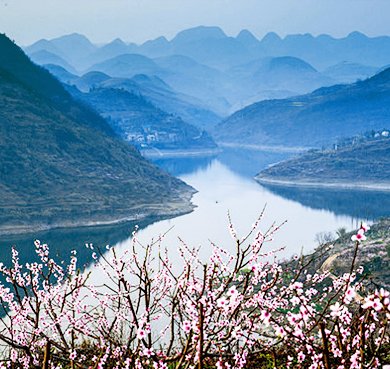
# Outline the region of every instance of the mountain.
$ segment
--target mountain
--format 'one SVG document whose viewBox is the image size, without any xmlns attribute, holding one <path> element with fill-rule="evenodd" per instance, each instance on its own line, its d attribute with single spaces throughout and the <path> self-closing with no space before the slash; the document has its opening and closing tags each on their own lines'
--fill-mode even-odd
<svg viewBox="0 0 390 369">
<path fill-rule="evenodd" d="M 199 150 L 210 149 L 215 149 L 216 146 L 212 139 L 204 132 L 199 131 L 197 128 L 184 122 L 180 117 L 176 117 L 165 112 L 146 101 L 143 97 L 122 89 L 106 88 L 93 88 L 87 93 L 77 93 L 77 91 L 72 91 L 73 96 L 87 102 L 92 106 L 110 121 L 111 125 L 121 136 L 125 140 L 131 143 L 141 149 L 149 149 L 153 148 L 169 150 L 188 150 L 195 149 Z"/>
<path fill-rule="evenodd" d="M 378 134 L 378 138 L 365 142 L 358 142 L 353 145 L 339 148 L 337 145 L 332 149 L 308 153 L 276 164 L 264 170 L 254 178 L 261 183 L 296 185 L 317 186 L 333 187 L 337 186 L 346 187 L 357 186 L 370 188 L 373 186 L 378 189 L 385 187 L 390 188 L 390 138 L 386 136 L 382 136 Z M 387 135 L 390 133 L 385 131 Z"/>
<path fill-rule="evenodd" d="M 262 83 L 265 87 L 272 88 L 276 86 L 280 89 L 286 89 L 288 88 L 297 91 L 306 90 L 309 84 L 313 83 L 320 86 L 333 82 L 328 78 L 321 76 L 321 74 L 309 64 L 302 60 L 294 57 L 287 57 L 280 57 L 263 60 L 262 65 L 253 73 L 254 83 Z"/>
<path fill-rule="evenodd" d="M 245 29 L 244 29 L 236 36 L 236 40 L 243 45 L 249 50 L 253 53 L 255 54 L 260 51 L 259 50 L 260 46 L 260 41 L 249 31 Z"/>
<path fill-rule="evenodd" d="M 60 226 L 100 223 L 133 217 L 137 212 L 141 215 L 176 214 L 192 210 L 188 199 L 194 191 L 181 181 L 167 174 L 142 157 L 136 149 L 119 138 L 103 118 L 81 103 L 77 103 L 54 77 L 46 70 L 33 64 L 23 52 L 4 35 L 0 35 L 0 131 L 1 142 L 0 159 L 2 165 L 0 171 L 0 206 L 1 232 L 15 233 L 27 230 Z"/>
<path fill-rule="evenodd" d="M 67 56 L 67 60 L 78 70 L 83 70 L 88 66 L 87 58 L 89 55 L 97 50 L 97 46 L 91 43 L 88 38 L 82 35 L 76 33 L 72 33 L 74 34 L 59 37 L 52 40 L 51 39 L 51 43 L 59 49 Z"/>
<path fill-rule="evenodd" d="M 268 57 L 259 59 L 243 65 L 237 66 L 227 71 L 228 74 L 234 82 L 236 96 L 235 100 L 244 101 L 245 105 L 269 98 L 284 98 L 310 92 L 322 86 L 330 86 L 336 82 L 329 77 L 320 73 L 309 64 L 299 58 L 287 57 Z"/>
<path fill-rule="evenodd" d="M 154 40 L 150 40 L 146 42 L 139 46 L 138 51 L 141 54 L 150 57 L 148 58 L 153 58 L 165 56 L 171 54 L 171 47 L 169 42 L 165 37 L 161 36 Z"/>
<path fill-rule="evenodd" d="M 76 86 L 80 91 L 87 92 L 92 88 L 98 87 L 100 84 L 110 79 L 111 79 L 111 77 L 104 73 L 100 72 L 88 72 L 76 80 L 74 80 L 71 84 Z"/>
<path fill-rule="evenodd" d="M 171 42 L 174 47 L 178 47 L 183 46 L 189 43 L 194 42 L 200 41 L 206 39 L 223 39 L 227 38 L 226 34 L 222 30 L 221 28 L 217 27 L 198 26 L 193 28 L 187 29 L 180 32 L 173 38 Z"/>
<path fill-rule="evenodd" d="M 352 84 L 320 88 L 312 93 L 286 99 L 262 101 L 251 105 L 233 114 L 214 127 L 211 132 L 216 142 L 227 142 L 237 144 L 247 144 L 292 147 L 319 147 L 333 142 L 340 139 L 362 133 L 372 129 L 377 130 L 388 126 L 388 119 L 390 112 L 390 68 L 369 79 Z"/>
<path fill-rule="evenodd" d="M 98 71 L 114 77 L 121 77 L 130 78 L 137 74 L 157 74 L 160 69 L 152 60 L 142 55 L 138 54 L 124 54 L 113 58 L 97 64 L 92 65 L 87 71 Z"/>
<path fill-rule="evenodd" d="M 51 41 L 44 39 L 42 39 L 29 46 L 24 48 L 24 51 L 27 55 L 32 56 L 30 55 L 41 51 L 45 51 L 52 54 L 56 55 L 64 59 L 66 58 L 66 54 Z"/>
<path fill-rule="evenodd" d="M 200 107 L 212 111 L 217 115 L 222 115 L 226 116 L 230 105 L 224 96 L 221 96 L 227 83 L 223 81 L 224 76 L 222 72 L 197 62 L 189 57 L 177 55 L 151 59 L 139 54 L 124 54 L 89 67 L 89 71 L 98 71 L 114 77 L 125 78 L 131 78 L 138 74 L 148 75 L 150 77 L 157 76 L 166 82 L 171 86 L 179 93 L 193 97 L 193 102 L 198 101 Z"/>
<path fill-rule="evenodd" d="M 77 75 L 78 73 L 75 68 L 71 65 L 65 60 L 59 56 L 55 54 L 49 52 L 45 50 L 40 50 L 29 55 L 30 59 L 35 63 L 42 66 L 45 65 L 50 64 L 59 66 L 65 69 L 69 72 L 74 74 Z"/>
<path fill-rule="evenodd" d="M 180 32 L 175 38 L 171 40 L 170 44 L 172 48 L 172 54 L 174 54 L 186 56 L 198 62 L 220 70 L 225 70 L 233 66 L 247 62 L 253 58 L 247 48 L 234 38 L 228 37 L 219 27 L 206 27 L 202 26 Z"/>
<path fill-rule="evenodd" d="M 127 54 L 136 53 L 138 48 L 135 44 L 126 45 L 121 39 L 117 38 L 110 43 L 102 46 L 88 55 L 88 62 L 90 65 L 100 63 L 109 59 L 111 59 L 120 55 Z"/>
<path fill-rule="evenodd" d="M 159 37 L 154 40 L 150 40 L 141 45 L 132 44 L 126 45 L 122 40 L 117 39 L 108 44 L 101 47 L 92 44 L 88 39 L 81 35 L 75 34 L 64 36 L 51 40 L 41 40 L 24 49 L 28 55 L 41 50 L 45 50 L 61 57 L 74 66 L 79 70 L 85 70 L 93 64 L 124 54 L 140 54 L 152 58 L 173 55 L 181 55 L 189 57 L 200 63 L 222 70 L 252 61 L 260 58 L 269 57 L 291 56 L 304 60 L 320 71 L 343 62 L 360 64 L 379 68 L 390 63 L 390 37 L 386 36 L 374 37 L 368 37 L 356 31 L 343 38 L 336 38 L 323 34 L 315 37 L 308 33 L 288 35 L 283 39 L 273 32 L 268 33 L 260 41 L 247 30 L 242 30 L 235 38 L 229 37 L 218 27 L 210 27 L 200 26 L 179 32 L 170 42 L 164 37 Z"/>
<path fill-rule="evenodd" d="M 1 67 L 19 81 L 26 88 L 28 88 L 34 91 L 56 103 L 62 107 L 72 100 L 69 94 L 64 89 L 58 80 L 54 78 L 46 69 L 37 66 L 33 63 L 30 60 L 19 47 L 12 43 L 4 34 L 0 34 L 0 50 L 2 51 L 0 54 L 0 67 Z"/>
<path fill-rule="evenodd" d="M 56 55 L 64 59 L 78 70 L 83 70 L 88 67 L 87 57 L 95 52 L 98 48 L 89 41 L 85 36 L 75 33 L 59 37 L 49 41 L 44 39 L 40 40 L 32 45 L 24 48 L 25 52 L 30 55 L 39 51 L 46 51 Z"/>
<path fill-rule="evenodd" d="M 280 56 L 293 56 L 304 60 L 319 70 L 322 70 L 342 62 L 355 63 L 377 67 L 381 67 L 389 63 L 390 59 L 390 37 L 386 36 L 376 37 L 370 38 L 358 32 L 352 32 L 346 37 L 337 39 L 327 35 L 321 35 L 314 37 L 309 34 L 304 34 L 288 35 L 282 39 L 276 34 L 272 32 L 264 37 L 260 42 L 260 52 L 263 57 L 269 56 L 273 57 Z"/>
<path fill-rule="evenodd" d="M 62 67 L 54 64 L 46 64 L 42 66 L 49 71 L 53 76 L 55 76 L 58 80 L 67 84 L 71 84 L 75 80 L 79 79 L 79 76 L 72 74 Z"/>
<path fill-rule="evenodd" d="M 328 76 L 333 79 L 343 83 L 352 83 L 358 80 L 366 79 L 371 77 L 380 71 L 377 67 L 375 67 L 362 65 L 357 63 L 346 62 L 342 62 L 335 65 L 329 67 L 322 72 L 323 74 Z"/>
<path fill-rule="evenodd" d="M 123 89 L 137 95 L 141 95 L 146 100 L 160 109 L 176 116 L 180 117 L 186 122 L 200 128 L 204 128 L 215 124 L 219 122 L 221 118 L 217 115 L 209 110 L 203 103 L 190 96 L 180 93 L 174 90 L 157 76 L 148 76 L 144 74 L 138 74 L 130 78 L 112 78 L 100 72 L 90 72 L 71 83 L 84 92 L 88 92 L 92 87 L 97 88 Z"/>
<path fill-rule="evenodd" d="M 338 83 L 351 83 L 371 76 L 384 66 L 390 64 L 390 37 L 385 36 L 370 38 L 358 32 L 353 32 L 346 37 L 337 39 L 328 35 L 294 34 L 282 38 L 273 32 L 266 34 L 260 41 L 249 31 L 244 29 L 235 37 L 228 37 L 221 28 L 201 26 L 180 31 L 171 41 L 162 36 L 139 45 L 127 44 L 118 38 L 99 48 L 82 35 L 74 34 L 51 40 L 41 40 L 25 49 L 38 64 L 58 64 L 74 74 L 79 74 L 65 66 L 64 61 L 83 73 L 95 71 L 99 71 L 113 77 L 130 78 L 137 74 L 156 75 L 179 92 L 191 96 L 216 114 L 224 117 L 255 102 L 268 99 L 284 98 L 310 92 L 317 88 Z M 41 60 L 34 54 L 43 50 L 60 57 L 63 61 Z"/>
<path fill-rule="evenodd" d="M 271 56 L 275 57 L 280 56 L 284 56 L 285 54 L 283 48 L 283 42 L 279 35 L 278 35 L 274 32 L 268 32 L 263 38 L 260 42 L 260 47 L 263 53 L 263 57 L 267 56 Z"/>
<path fill-rule="evenodd" d="M 218 115 L 225 116 L 231 105 L 228 100 L 230 96 L 229 78 L 226 74 L 216 69 L 197 62 L 189 57 L 181 55 L 173 55 L 165 57 L 157 58 L 152 60 L 160 67 L 160 71 L 156 74 L 176 90 L 186 95 L 195 97 L 201 104 Z"/>
</svg>

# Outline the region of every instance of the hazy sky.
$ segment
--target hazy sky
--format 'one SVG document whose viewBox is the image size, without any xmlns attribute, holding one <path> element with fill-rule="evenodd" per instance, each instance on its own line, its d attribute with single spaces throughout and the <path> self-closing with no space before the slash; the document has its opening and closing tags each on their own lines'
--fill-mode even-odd
<svg viewBox="0 0 390 369">
<path fill-rule="evenodd" d="M 201 25 L 221 27 L 228 36 L 236 36 L 240 30 L 247 29 L 260 39 L 269 31 L 274 31 L 283 37 L 287 34 L 308 33 L 315 35 L 326 33 L 336 37 L 345 37 L 351 32 L 357 30 L 369 36 L 390 35 L 390 0 L 0 0 L 0 32 L 5 33 L 20 45 L 28 45 L 42 38 L 50 39 L 75 32 L 83 34 L 96 43 L 107 43 L 118 37 L 127 42 L 141 43 L 162 35 L 171 40 L 181 30 Z"/>
</svg>

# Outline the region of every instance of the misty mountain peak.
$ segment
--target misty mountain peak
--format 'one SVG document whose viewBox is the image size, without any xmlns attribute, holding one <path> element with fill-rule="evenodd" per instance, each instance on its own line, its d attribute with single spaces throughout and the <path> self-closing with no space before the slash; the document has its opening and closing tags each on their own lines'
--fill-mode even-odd
<svg viewBox="0 0 390 369">
<path fill-rule="evenodd" d="M 236 38 L 236 40 L 248 47 L 255 46 L 257 46 L 260 42 L 251 32 L 245 29 L 241 31 Z"/>
<path fill-rule="evenodd" d="M 274 32 L 270 32 L 266 34 L 261 41 L 262 44 L 265 45 L 279 44 L 282 40 L 279 35 L 278 35 Z"/>
<path fill-rule="evenodd" d="M 117 38 L 111 42 L 111 44 L 120 45 L 126 46 L 124 42 L 119 38 Z"/>
<path fill-rule="evenodd" d="M 163 47 L 167 46 L 169 43 L 167 39 L 163 36 L 161 36 L 153 40 L 149 40 L 142 44 L 141 47 L 148 47 L 152 46 Z"/>
<path fill-rule="evenodd" d="M 357 31 L 353 31 L 355 32 L 351 32 L 347 37 L 347 38 L 352 39 L 359 39 L 363 40 L 368 39 L 366 38 L 368 37 L 363 34 Z"/>
<path fill-rule="evenodd" d="M 311 65 L 304 61 L 298 58 L 294 57 L 284 56 L 285 57 L 280 57 L 272 58 L 269 63 L 269 66 L 270 70 L 283 69 L 296 70 L 294 71 L 300 70 L 304 70 L 317 71 Z"/>
<path fill-rule="evenodd" d="M 215 39 L 227 38 L 227 35 L 223 32 L 221 28 L 217 27 L 212 27 L 201 26 L 189 29 L 179 32 L 175 38 L 171 41 L 173 44 L 182 43 L 188 43 L 198 41 L 204 39 L 214 38 Z"/>
<path fill-rule="evenodd" d="M 51 42 L 56 43 L 81 43 L 85 44 L 92 45 L 92 44 L 89 39 L 85 36 L 78 33 L 71 33 L 73 34 L 66 35 L 56 38 L 52 39 Z"/>
<path fill-rule="evenodd" d="M 51 43 L 57 47 L 63 52 L 70 57 L 71 60 L 77 60 L 81 57 L 85 57 L 89 53 L 94 52 L 98 48 L 93 44 L 92 44 L 88 38 L 82 35 L 77 33 L 73 33 L 73 34 L 62 36 L 58 38 L 51 40 Z"/>
</svg>

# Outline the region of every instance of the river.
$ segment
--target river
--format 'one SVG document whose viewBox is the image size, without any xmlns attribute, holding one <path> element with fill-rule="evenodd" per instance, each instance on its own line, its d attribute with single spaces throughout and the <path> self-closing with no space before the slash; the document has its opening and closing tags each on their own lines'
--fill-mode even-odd
<svg viewBox="0 0 390 369">
<path fill-rule="evenodd" d="M 287 221 L 274 235 L 274 241 L 267 244 L 266 249 L 286 248 L 278 254 L 278 258 L 288 258 L 295 254 L 302 252 L 307 253 L 317 246 L 322 234 L 331 232 L 335 236 L 335 231 L 342 227 L 351 230 L 357 227 L 361 220 L 373 221 L 381 216 L 390 216 L 390 194 L 385 192 L 367 191 L 307 189 L 262 186 L 253 180 L 253 176 L 268 165 L 283 159 L 289 155 L 285 153 L 247 150 L 240 150 L 239 154 L 233 150 L 225 150 L 222 154 L 213 157 L 155 160 L 156 164 L 180 178 L 198 191 L 193 198 L 196 208 L 192 213 L 166 220 L 156 221 L 148 225 L 141 222 L 137 237 L 141 243 L 146 244 L 169 230 L 163 242 L 174 260 L 180 238 L 189 245 L 196 246 L 201 245 L 207 254 L 211 242 L 230 251 L 234 251 L 235 243 L 229 232 L 228 213 L 240 238 L 245 236 L 265 206 L 264 216 L 259 227 L 264 233 L 274 223 L 278 225 Z M 104 247 L 108 244 L 120 248 L 127 248 L 131 242 L 131 233 L 136 225 L 132 222 L 113 226 L 72 229 L 62 229 L 25 235 L 3 237 L 0 241 L 2 261 L 10 261 L 10 247 L 15 244 L 21 252 L 22 258 L 27 261 L 34 255 L 33 240 L 37 238 L 48 244 L 61 255 L 67 255 L 71 249 L 76 249 L 81 260 L 88 260 L 90 251 L 84 246 L 87 242 Z"/>
</svg>

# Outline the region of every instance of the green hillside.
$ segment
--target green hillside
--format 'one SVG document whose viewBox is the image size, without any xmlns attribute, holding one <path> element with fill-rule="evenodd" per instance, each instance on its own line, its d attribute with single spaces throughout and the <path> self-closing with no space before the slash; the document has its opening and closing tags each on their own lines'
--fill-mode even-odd
<svg viewBox="0 0 390 369">
<path fill-rule="evenodd" d="M 149 148 L 168 149 L 172 150 L 179 149 L 196 149 L 200 150 L 207 149 L 215 149 L 217 146 L 209 136 L 194 126 L 185 122 L 179 117 L 169 114 L 146 101 L 143 97 L 127 91 L 115 88 L 98 88 L 92 89 L 87 93 L 81 93 L 72 88 L 70 90 L 74 96 L 87 102 L 97 110 L 104 117 L 108 119 L 111 125 L 121 136 L 124 140 L 128 141 L 138 148 Z"/>
<path fill-rule="evenodd" d="M 388 126 L 388 118 L 390 114 L 390 68 L 367 80 L 347 85 L 338 85 L 319 89 L 310 94 L 298 96 L 286 99 L 262 101 L 251 105 L 233 114 L 214 127 L 212 134 L 217 143 L 224 142 L 242 144 L 294 147 L 320 147 L 341 139 L 363 133 L 372 129 L 378 130 Z"/>
<path fill-rule="evenodd" d="M 341 185 L 347 187 L 353 186 L 382 188 L 380 187 L 390 188 L 390 139 L 381 136 L 366 142 L 358 143 L 347 147 L 330 149 L 308 153 L 279 163 L 268 168 L 259 173 L 254 179 L 262 183 L 298 184 L 322 186 L 333 186 Z"/>
<path fill-rule="evenodd" d="M 142 157 L 136 149 L 120 139 L 104 119 L 93 111 L 75 102 L 58 81 L 42 68 L 35 66 L 5 35 L 0 35 L 0 164 L 0 232 L 14 233 L 23 230 L 68 225 L 86 224 L 92 222 L 106 222 L 131 217 L 137 214 L 178 214 L 192 209 L 189 199 L 194 190 L 179 180 L 167 174 Z"/>
</svg>

